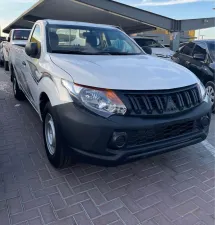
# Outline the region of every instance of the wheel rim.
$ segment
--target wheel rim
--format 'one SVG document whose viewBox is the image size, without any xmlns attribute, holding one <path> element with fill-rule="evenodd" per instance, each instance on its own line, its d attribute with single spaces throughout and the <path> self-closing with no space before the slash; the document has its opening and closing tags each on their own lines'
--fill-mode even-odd
<svg viewBox="0 0 215 225">
<path fill-rule="evenodd" d="M 55 127 L 54 122 L 51 115 L 49 113 L 46 115 L 45 122 L 45 134 L 46 142 L 48 150 L 51 155 L 54 155 L 56 150 L 56 138 Z"/>
<path fill-rule="evenodd" d="M 206 88 L 207 94 L 209 97 L 210 101 L 214 104 L 215 100 L 215 91 L 213 87 L 211 86 L 209 86 Z"/>
<path fill-rule="evenodd" d="M 17 90 L 16 92 L 17 85 L 16 84 L 16 79 L 14 77 L 13 84 L 13 89 L 15 96 L 16 94 Z"/>
</svg>

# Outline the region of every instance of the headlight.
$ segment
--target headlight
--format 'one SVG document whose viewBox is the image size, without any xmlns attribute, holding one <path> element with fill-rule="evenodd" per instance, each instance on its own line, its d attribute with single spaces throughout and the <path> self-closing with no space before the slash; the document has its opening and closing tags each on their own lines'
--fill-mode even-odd
<svg viewBox="0 0 215 225">
<path fill-rule="evenodd" d="M 206 94 L 206 90 L 203 84 L 200 82 L 198 85 L 199 91 L 203 102 L 204 98 L 205 100 Z"/>
<path fill-rule="evenodd" d="M 84 86 L 75 84 L 71 82 L 64 80 L 62 80 L 62 84 L 68 91 L 70 95 L 74 97 L 83 105 L 89 109 L 97 113 L 106 117 L 107 117 L 114 114 L 124 115 L 126 113 L 127 109 L 126 107 L 116 94 L 111 90 L 102 89 Z"/>
</svg>

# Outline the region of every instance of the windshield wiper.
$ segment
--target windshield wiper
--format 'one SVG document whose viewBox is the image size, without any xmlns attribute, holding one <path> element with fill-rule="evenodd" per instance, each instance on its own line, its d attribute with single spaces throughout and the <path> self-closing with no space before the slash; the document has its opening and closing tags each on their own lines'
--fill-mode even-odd
<svg viewBox="0 0 215 225">
<path fill-rule="evenodd" d="M 93 52 L 79 51 L 75 50 L 77 51 L 64 51 L 56 50 L 52 50 L 52 53 L 67 54 L 71 54 L 86 55 L 110 55 L 110 53 L 106 52 Z"/>
<path fill-rule="evenodd" d="M 142 53 L 134 53 L 120 52 L 108 52 L 109 54 L 114 55 L 139 55 Z"/>
</svg>

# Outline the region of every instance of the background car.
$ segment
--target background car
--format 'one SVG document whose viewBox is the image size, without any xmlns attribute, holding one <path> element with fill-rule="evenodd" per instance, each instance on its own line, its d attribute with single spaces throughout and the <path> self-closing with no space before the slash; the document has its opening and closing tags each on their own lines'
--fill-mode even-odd
<svg viewBox="0 0 215 225">
<path fill-rule="evenodd" d="M 148 47 L 150 47 L 152 50 L 152 55 L 166 59 L 171 60 L 172 55 L 175 53 L 175 52 L 164 46 L 157 41 L 151 38 L 139 37 L 133 37 L 133 38 L 141 48 Z"/>
<path fill-rule="evenodd" d="M 6 41 L 2 41 L 0 44 L 0 65 L 1 67 L 4 66 L 4 54 L 3 49 L 5 42 Z"/>
<path fill-rule="evenodd" d="M 0 35 L 0 43 L 4 41 L 6 41 L 6 37 L 1 37 Z"/>
<path fill-rule="evenodd" d="M 178 51 L 178 52 L 173 55 L 172 60 L 182 65 L 190 70 L 194 73 L 196 74 L 196 75 L 206 87 L 207 93 L 213 105 L 213 112 L 215 112 L 215 40 L 198 40 L 200 41 L 195 41 L 188 43 Z"/>
</svg>

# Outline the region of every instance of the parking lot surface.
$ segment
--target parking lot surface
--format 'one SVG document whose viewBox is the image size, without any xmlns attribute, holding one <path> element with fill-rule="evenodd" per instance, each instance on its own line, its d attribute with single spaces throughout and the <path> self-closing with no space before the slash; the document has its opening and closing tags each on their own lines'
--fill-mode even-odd
<svg viewBox="0 0 215 225">
<path fill-rule="evenodd" d="M 213 225 L 215 221 L 215 116 L 213 116 L 210 133 L 208 139 L 202 143 L 172 152 L 159 155 L 117 167 L 108 168 L 84 164 L 78 164 L 62 170 L 55 170 L 49 163 L 46 157 L 43 144 L 41 123 L 38 116 L 27 101 L 19 102 L 14 99 L 8 73 L 0 69 L 0 225 L 42 225 L 46 224 L 57 225 L 157 225 Z"/>
</svg>

